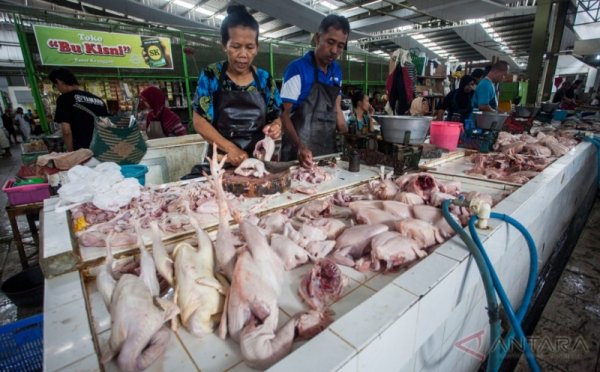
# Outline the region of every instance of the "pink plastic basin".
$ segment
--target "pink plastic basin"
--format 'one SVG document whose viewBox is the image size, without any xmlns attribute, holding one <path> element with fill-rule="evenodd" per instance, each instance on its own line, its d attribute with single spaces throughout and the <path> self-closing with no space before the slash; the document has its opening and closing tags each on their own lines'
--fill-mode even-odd
<svg viewBox="0 0 600 372">
<path fill-rule="evenodd" d="M 460 135 L 463 129 L 463 124 L 459 122 L 441 121 L 433 121 L 430 126 L 430 143 L 435 145 L 440 148 L 452 151 L 456 150 Z"/>
<path fill-rule="evenodd" d="M 50 197 L 50 189 L 48 183 L 26 185 L 13 187 L 14 180 L 11 179 L 6 181 L 3 187 L 3 191 L 7 194 L 8 199 L 11 205 L 19 205 L 39 202 Z"/>
</svg>

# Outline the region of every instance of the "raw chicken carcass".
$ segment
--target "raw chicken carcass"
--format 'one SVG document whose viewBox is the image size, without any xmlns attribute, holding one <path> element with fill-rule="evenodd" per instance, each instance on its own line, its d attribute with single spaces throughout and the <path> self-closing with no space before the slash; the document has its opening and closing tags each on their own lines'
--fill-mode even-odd
<svg viewBox="0 0 600 372">
<path fill-rule="evenodd" d="M 369 181 L 369 187 L 370 193 L 374 195 L 376 199 L 383 200 L 389 200 L 393 199 L 399 190 L 398 186 L 394 182 L 391 178 L 392 172 L 386 175 L 385 173 L 385 169 L 382 165 L 380 175 L 380 180 Z"/>
<path fill-rule="evenodd" d="M 263 162 L 257 159 L 252 158 L 248 158 L 241 163 L 235 170 L 234 173 L 242 176 L 247 177 L 252 176 L 257 178 L 261 178 L 270 173 L 266 170 Z"/>
<path fill-rule="evenodd" d="M 396 201 L 383 201 L 382 206 L 383 210 L 395 216 L 397 220 L 399 220 L 412 217 L 412 207 L 404 203 Z"/>
<path fill-rule="evenodd" d="M 325 233 L 327 239 L 336 239 L 348 225 L 345 222 L 339 219 L 333 218 L 321 218 L 312 220 L 306 222 L 307 225 L 315 227 L 319 229 Z"/>
<path fill-rule="evenodd" d="M 384 224 L 390 227 L 392 227 L 394 223 L 400 219 L 399 217 L 395 215 L 391 212 L 378 209 L 370 208 L 366 208 L 358 211 L 355 217 L 357 222 L 360 224 L 367 225 Z"/>
<path fill-rule="evenodd" d="M 552 155 L 552 151 L 547 147 L 540 144 L 534 143 L 529 143 L 525 145 L 524 149 L 527 154 L 537 156 L 541 156 L 548 157 Z"/>
<path fill-rule="evenodd" d="M 315 261 L 321 258 L 325 257 L 332 251 L 335 246 L 336 242 L 335 240 L 326 240 L 324 241 L 314 241 L 310 242 L 306 245 L 305 249 L 308 253 L 311 259 L 311 260 Z"/>
<path fill-rule="evenodd" d="M 175 261 L 174 266 L 176 278 L 175 298 L 181 311 L 181 319 L 183 324 L 190 333 L 199 336 L 212 333 L 215 325 L 222 313 L 226 289 L 221 282 L 216 279 L 214 272 L 214 257 L 212 241 L 206 232 L 198 226 L 197 222 L 192 219 L 192 224 L 195 228 L 198 241 L 198 249 L 184 242 L 177 245 L 173 252 Z"/>
<path fill-rule="evenodd" d="M 150 224 L 152 232 L 153 257 L 158 271 L 161 276 L 172 286 L 174 284 L 173 273 L 173 261 L 168 254 L 162 240 L 161 234 L 158 225 L 154 220 Z"/>
<path fill-rule="evenodd" d="M 264 139 L 257 142 L 253 154 L 256 159 L 263 161 L 270 161 L 274 153 L 275 149 L 275 141 L 271 137 L 267 135 Z"/>
<path fill-rule="evenodd" d="M 374 237 L 371 243 L 372 248 L 371 253 L 373 269 L 377 272 L 380 268 L 381 261 L 385 262 L 384 271 L 387 271 L 405 266 L 427 255 L 426 252 L 422 251 L 418 242 L 397 232 L 391 231 L 386 231 Z"/>
<path fill-rule="evenodd" d="M 447 239 L 455 234 L 454 230 L 452 228 L 446 221 L 442 213 L 442 209 L 431 206 L 425 205 L 420 206 L 414 206 L 413 208 L 414 218 L 427 222 L 438 228 L 442 237 L 445 239 Z M 459 222 L 456 218 L 457 222 Z"/>
<path fill-rule="evenodd" d="M 289 271 L 308 262 L 309 256 L 305 250 L 286 236 L 278 234 L 273 234 L 271 237 L 271 247 L 277 254 L 283 262 L 286 271 Z"/>
<path fill-rule="evenodd" d="M 456 198 L 454 195 L 448 194 L 441 192 L 437 192 L 432 194 L 431 199 L 429 204 L 436 207 L 440 207 L 445 200 L 452 200 Z"/>
<path fill-rule="evenodd" d="M 282 213 L 271 213 L 261 218 L 257 225 L 264 230 L 266 236 L 269 237 L 275 233 L 279 234 L 283 233 L 284 225 L 290 219 Z"/>
<path fill-rule="evenodd" d="M 425 204 L 425 201 L 418 195 L 414 193 L 400 191 L 402 192 L 398 192 L 394 198 L 395 201 L 398 201 L 404 203 L 408 205 L 420 205 Z"/>
<path fill-rule="evenodd" d="M 118 353 L 118 366 L 125 371 L 138 371 L 146 369 L 165 352 L 170 336 L 170 331 L 164 326 L 164 322 L 177 316 L 178 310 L 176 306 L 166 301 L 156 298 L 164 309 L 159 309 L 154 303 L 154 298 L 144 283 L 139 277 L 129 274 L 124 274 L 117 283 L 113 293 L 110 306 L 111 322 L 111 335 L 109 339 L 107 350 L 102 355 L 102 363 L 107 363 Z"/>
<path fill-rule="evenodd" d="M 227 323 L 229 332 L 233 339 L 240 342 L 242 354 L 247 364 L 252 368 L 265 369 L 272 365 L 290 352 L 295 334 L 297 319 L 293 318 L 277 330 L 279 310 L 277 304 L 277 300 L 280 294 L 283 280 L 284 268 L 281 260 L 268 244 L 267 240 L 258 227 L 245 221 L 241 221 L 240 229 L 248 247 L 239 253 L 235 267 L 227 304 Z"/>
<path fill-rule="evenodd" d="M 519 154 L 524 148 L 526 144 L 526 143 L 522 141 L 518 141 L 503 146 L 500 148 L 500 152 L 509 155 Z"/>
<path fill-rule="evenodd" d="M 419 248 L 426 248 L 445 241 L 438 228 L 427 222 L 421 220 L 409 218 L 396 223 L 395 228 L 397 232 L 419 243 Z"/>
<path fill-rule="evenodd" d="M 439 186 L 441 192 L 457 196 L 460 194 L 461 188 L 462 186 L 460 181 L 451 181 L 444 183 L 440 183 Z"/>
<path fill-rule="evenodd" d="M 307 304 L 313 309 L 323 312 L 340 297 L 343 289 L 347 282 L 340 269 L 332 260 L 324 258 L 317 261 L 309 273 L 305 275 L 301 282 L 298 290 L 300 295 Z"/>
<path fill-rule="evenodd" d="M 381 233 L 389 230 L 389 226 L 382 224 L 377 224 L 373 225 L 359 225 L 346 229 L 336 240 L 335 250 L 333 256 L 337 263 L 351 267 L 355 265 L 355 260 L 360 258 L 364 255 L 367 254 L 370 248 L 370 244 L 373 237 Z"/>
<path fill-rule="evenodd" d="M 427 202 L 430 198 L 431 194 L 440 190 L 438 183 L 430 174 L 424 173 L 419 173 L 414 175 L 406 182 L 404 187 L 401 187 L 401 190 L 414 193 L 418 195 Z"/>
<path fill-rule="evenodd" d="M 224 156 L 220 163 L 217 159 L 217 146 L 213 146 L 213 157 L 209 158 L 210 164 L 211 176 L 209 179 L 215 191 L 219 209 L 219 223 L 215 246 L 217 268 L 231 281 L 233 274 L 236 256 L 236 252 L 235 243 L 237 240 L 232 233 L 229 224 L 229 209 L 222 184 L 223 176 L 223 166 L 228 156 Z M 220 337 L 225 338 L 226 328 L 220 328 Z"/>
</svg>

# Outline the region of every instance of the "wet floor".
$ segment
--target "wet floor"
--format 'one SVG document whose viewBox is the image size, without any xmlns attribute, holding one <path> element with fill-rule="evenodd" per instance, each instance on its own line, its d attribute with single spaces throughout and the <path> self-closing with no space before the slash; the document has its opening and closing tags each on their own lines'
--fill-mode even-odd
<svg viewBox="0 0 600 372">
<path fill-rule="evenodd" d="M 551 297 L 543 311 L 532 336 L 533 349 L 542 371 L 571 371 L 575 372 L 592 371 L 600 371 L 600 198 L 598 196 L 584 229 Z M 515 371 L 525 371 L 529 370 L 525 361 L 522 357 Z"/>
<path fill-rule="evenodd" d="M 7 198 L 5 192 L 0 192 L 0 282 L 4 283 L 5 280 L 18 273 L 22 270 L 21 265 L 16 247 L 12 237 L 12 230 L 5 209 L 7 202 Z M 43 307 L 25 307 L 17 308 L 9 298 L 0 290 L 0 326 L 37 314 L 43 311 Z M 11 150 L 12 158 L 0 158 L 0 185 L 4 185 L 7 179 L 13 177 L 18 171 L 21 165 L 21 152 L 20 145 L 12 145 Z M 26 252 L 28 257 L 37 251 L 37 247 L 34 242 L 29 229 L 25 216 L 18 217 L 21 234 L 22 234 Z M 29 265 L 37 264 L 37 256 L 34 256 L 29 259 Z"/>
</svg>

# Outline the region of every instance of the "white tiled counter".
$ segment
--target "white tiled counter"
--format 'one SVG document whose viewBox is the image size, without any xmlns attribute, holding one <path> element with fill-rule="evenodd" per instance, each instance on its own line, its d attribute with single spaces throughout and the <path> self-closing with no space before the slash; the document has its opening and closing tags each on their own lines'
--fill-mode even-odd
<svg viewBox="0 0 600 372">
<path fill-rule="evenodd" d="M 276 371 L 386 371 L 391 370 L 414 371 L 433 371 L 474 370 L 479 364 L 478 353 L 485 353 L 489 338 L 485 298 L 479 272 L 460 239 L 456 237 L 439 247 L 430 255 L 408 270 L 394 274 L 360 273 L 349 268 L 342 268 L 350 280 L 341 299 L 333 306 L 336 321 L 326 330 L 309 341 L 295 344 L 293 352 L 269 370 Z M 587 194 L 596 188 L 596 148 L 584 142 L 550 166 L 541 174 L 503 200 L 494 210 L 511 215 L 526 226 L 534 238 L 538 247 L 541 268 L 548 258 L 557 241 Z M 77 271 L 46 281 L 44 359 L 45 370 L 99 370 L 98 356 L 109 334 L 109 317 L 92 285 L 83 283 Z M 230 340 L 223 342 L 213 335 L 199 340 L 180 329 L 179 333 L 173 336 L 167 352 L 150 370 L 249 370 L 241 360 L 238 346 Z M 526 243 L 517 231 L 495 221 L 490 229 L 480 235 L 510 298 L 514 301 L 523 294 L 529 261 Z M 299 277 L 310 268 L 305 266 L 288 273 L 280 301 L 280 323 L 304 308 L 296 293 Z M 473 340 L 463 343 L 472 353 L 467 353 L 454 346 L 470 336 Z M 84 290 L 89 295 L 89 305 L 83 300 Z M 105 369 L 114 370 L 116 364 L 110 363 Z M 470 185 L 478 189 L 485 186 Z"/>
</svg>

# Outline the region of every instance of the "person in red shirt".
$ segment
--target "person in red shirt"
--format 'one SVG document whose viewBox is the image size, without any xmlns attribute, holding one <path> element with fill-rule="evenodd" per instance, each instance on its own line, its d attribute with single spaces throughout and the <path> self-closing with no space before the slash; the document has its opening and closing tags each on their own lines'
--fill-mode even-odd
<svg viewBox="0 0 600 372">
<path fill-rule="evenodd" d="M 179 116 L 169 109 L 165 104 L 165 95 L 158 87 L 150 86 L 143 90 L 140 94 L 140 107 L 143 109 L 150 109 L 146 119 L 146 131 L 150 128 L 152 122 L 159 122 L 162 130 L 162 135 L 157 135 L 155 130 L 151 136 L 149 132 L 149 137 L 154 138 L 173 136 L 184 136 L 187 132 L 185 127 L 181 122 Z"/>
</svg>

